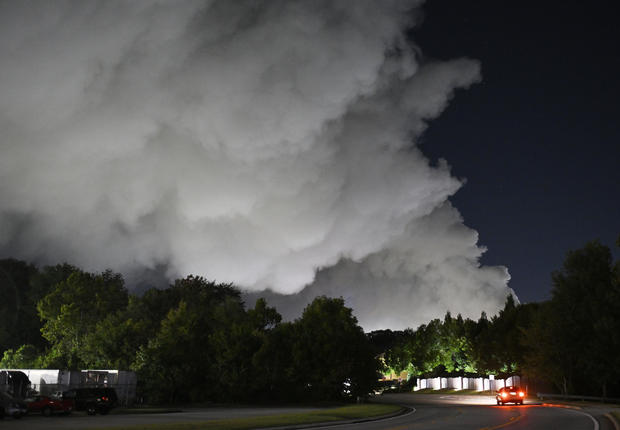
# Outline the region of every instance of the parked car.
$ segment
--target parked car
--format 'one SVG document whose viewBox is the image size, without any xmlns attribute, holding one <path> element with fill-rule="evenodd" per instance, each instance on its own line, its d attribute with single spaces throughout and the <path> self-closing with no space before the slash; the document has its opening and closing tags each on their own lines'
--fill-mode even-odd
<svg viewBox="0 0 620 430">
<path fill-rule="evenodd" d="M 54 413 L 70 414 L 74 407 L 72 399 L 65 399 L 61 397 L 51 397 L 38 395 L 33 397 L 25 399 L 28 410 L 31 413 L 41 413 L 46 416 L 50 416 Z"/>
<path fill-rule="evenodd" d="M 27 414 L 28 410 L 24 402 L 14 398 L 8 394 L 0 391 L 0 420 L 6 416 L 10 416 L 16 419 L 18 419 Z"/>
<path fill-rule="evenodd" d="M 507 386 L 499 389 L 497 395 L 496 394 L 497 405 L 502 405 L 508 403 L 523 404 L 525 396 L 525 392 L 521 388 L 517 386 Z"/>
<path fill-rule="evenodd" d="M 63 399 L 73 400 L 74 409 L 79 411 L 84 410 L 90 415 L 93 415 L 97 413 L 104 415 L 117 405 L 118 398 L 114 388 L 104 387 L 106 388 L 78 388 L 63 392 Z"/>
</svg>

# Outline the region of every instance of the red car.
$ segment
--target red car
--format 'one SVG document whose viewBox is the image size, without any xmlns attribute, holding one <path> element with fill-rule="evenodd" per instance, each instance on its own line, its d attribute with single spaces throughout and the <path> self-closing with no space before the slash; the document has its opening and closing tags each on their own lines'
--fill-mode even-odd
<svg viewBox="0 0 620 430">
<path fill-rule="evenodd" d="M 69 414 L 73 409 L 73 400 L 67 399 L 51 398 L 47 396 L 39 396 L 41 395 L 26 399 L 27 408 L 30 413 L 34 413 L 39 412 L 46 416 L 50 416 L 54 413 L 62 413 Z"/>
<path fill-rule="evenodd" d="M 525 397 L 525 393 L 520 387 L 514 386 L 507 386 L 499 389 L 497 395 L 496 394 L 497 405 L 502 405 L 506 403 L 513 403 L 522 405 Z"/>
</svg>

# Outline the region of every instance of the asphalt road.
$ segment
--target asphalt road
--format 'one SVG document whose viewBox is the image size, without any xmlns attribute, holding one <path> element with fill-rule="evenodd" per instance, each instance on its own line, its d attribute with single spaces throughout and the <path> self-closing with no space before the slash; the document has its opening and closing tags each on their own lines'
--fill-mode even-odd
<svg viewBox="0 0 620 430">
<path fill-rule="evenodd" d="M 413 408 L 414 412 L 382 422 L 359 423 L 354 425 L 356 430 L 394 430 L 423 429 L 428 430 L 451 429 L 457 430 L 484 429 L 490 430 L 507 428 L 511 430 L 545 430 L 552 429 L 575 430 L 613 430 L 611 424 L 602 418 L 603 410 L 599 413 L 563 407 L 552 407 L 544 405 L 540 402 L 526 401 L 524 405 L 511 405 L 497 406 L 494 397 L 486 396 L 466 396 L 423 394 L 392 394 L 379 397 L 379 401 L 402 404 Z M 338 430 L 346 430 L 352 426 L 341 426 Z"/>
<path fill-rule="evenodd" d="M 506 428 L 510 430 L 546 430 L 551 429 L 574 430 L 611 430 L 615 429 L 603 416 L 605 409 L 590 408 L 581 410 L 561 407 L 544 406 L 541 402 L 526 401 L 524 406 L 497 406 L 493 397 L 416 394 L 390 394 L 375 398 L 377 401 L 407 405 L 412 411 L 402 415 L 380 420 L 319 427 L 313 429 L 353 430 L 403 430 L 414 429 L 437 430 L 442 429 L 493 430 Z M 277 414 L 313 410 L 309 408 L 247 408 L 215 408 L 188 410 L 180 413 L 127 415 L 87 416 L 79 413 L 66 416 L 43 417 L 39 416 L 28 416 L 20 420 L 6 419 L 0 422 L 1 430 L 24 429 L 32 430 L 45 429 L 87 429 L 97 427 L 131 425 L 153 423 L 174 423 Z"/>
</svg>

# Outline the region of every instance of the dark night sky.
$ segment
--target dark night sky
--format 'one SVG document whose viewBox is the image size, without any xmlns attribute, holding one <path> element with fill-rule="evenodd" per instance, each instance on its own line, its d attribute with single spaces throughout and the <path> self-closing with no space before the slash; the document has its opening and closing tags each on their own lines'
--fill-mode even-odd
<svg viewBox="0 0 620 430">
<path fill-rule="evenodd" d="M 483 82 L 458 93 L 446 111 L 432 123 L 422 140 L 422 149 L 431 159 L 446 158 L 457 178 L 467 178 L 467 183 L 451 200 L 465 218 L 465 223 L 480 233 L 480 243 L 488 247 L 482 264 L 502 264 L 508 267 L 512 277 L 510 284 L 522 302 L 539 301 L 549 297 L 551 287 L 550 272 L 560 268 L 567 250 L 580 248 L 588 240 L 599 239 L 618 253 L 614 243 L 620 232 L 620 133 L 617 120 L 620 91 L 620 51 L 617 44 L 620 34 L 613 2 L 525 2 L 436 0 L 425 3 L 426 18 L 413 32 L 413 38 L 421 47 L 425 58 L 446 59 L 463 56 L 478 59 L 482 65 Z"/>
</svg>

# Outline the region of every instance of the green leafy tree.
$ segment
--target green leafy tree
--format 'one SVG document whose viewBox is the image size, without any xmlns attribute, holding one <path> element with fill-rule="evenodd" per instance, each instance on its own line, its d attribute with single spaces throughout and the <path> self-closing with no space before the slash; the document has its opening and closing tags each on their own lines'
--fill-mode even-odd
<svg viewBox="0 0 620 430">
<path fill-rule="evenodd" d="M 248 315 L 249 321 L 254 332 L 263 336 L 270 330 L 278 326 L 282 320 L 282 316 L 277 311 L 274 307 L 269 307 L 265 299 L 263 297 L 256 300 L 254 308 L 248 310 Z"/>
<path fill-rule="evenodd" d="M 413 330 L 407 329 L 403 331 L 393 332 L 389 332 L 389 337 L 383 341 L 387 343 L 382 351 L 383 355 L 383 359 L 386 369 L 380 369 L 397 375 L 411 367 L 412 356 L 411 349 L 411 340 L 414 335 Z M 377 350 L 375 348 L 375 354 L 379 355 Z"/>
<path fill-rule="evenodd" d="M 209 282 L 199 277 L 192 276 L 177 281 L 167 294 L 180 299 L 177 305 L 172 299 L 172 308 L 168 311 L 157 332 L 138 352 L 133 366 L 145 383 L 145 390 L 151 395 L 151 400 L 173 402 L 189 400 L 219 399 L 223 391 L 228 395 L 226 378 L 233 372 L 226 365 L 225 359 L 217 354 L 225 354 L 230 358 L 231 350 L 236 351 L 235 346 L 238 339 L 233 337 L 227 345 L 227 336 L 237 334 L 235 323 L 242 324 L 244 313 L 239 291 L 230 285 Z M 251 357 L 242 356 L 247 360 L 251 363 Z"/>
<path fill-rule="evenodd" d="M 32 265 L 15 259 L 2 259 L 0 265 L 0 352 L 10 348 L 16 348 L 23 344 L 29 344 L 42 345 L 40 330 L 40 324 L 34 304 L 38 299 L 31 289 L 30 282 L 31 278 L 37 273 L 37 269 Z"/>
<path fill-rule="evenodd" d="M 0 361 L 0 368 L 11 369 L 26 369 L 39 367 L 40 361 L 40 353 L 35 346 L 28 344 L 20 346 L 17 350 L 9 349 L 4 351 L 3 357 Z"/>
<path fill-rule="evenodd" d="M 565 341 L 562 346 L 566 354 L 575 353 L 577 364 L 575 371 L 575 382 L 587 389 L 587 381 L 593 379 L 599 384 L 601 394 L 605 396 L 608 382 L 616 375 L 618 361 L 614 354 L 608 354 L 609 340 L 613 340 L 619 328 L 620 303 L 617 302 L 618 292 L 614 286 L 611 253 L 607 247 L 594 240 L 581 249 L 569 252 L 564 263 L 562 270 L 553 274 L 552 313 L 558 320 L 557 324 L 564 335 L 562 337 Z M 570 337 L 565 333 L 571 333 Z M 581 373 L 584 369 L 586 374 Z"/>
<path fill-rule="evenodd" d="M 169 312 L 179 306 L 181 301 L 193 300 L 190 294 L 182 287 L 182 283 L 178 282 L 171 287 L 164 289 L 149 289 L 142 296 L 129 295 L 128 304 L 126 308 L 110 314 L 96 324 L 95 328 L 86 334 L 80 349 L 80 358 L 87 366 L 95 368 L 111 368 L 128 369 L 135 361 L 138 350 L 148 344 L 151 339 L 155 338 L 161 328 L 162 321 L 167 318 Z"/>
<path fill-rule="evenodd" d="M 551 302 L 544 302 L 540 306 L 538 311 L 535 315 L 529 330 L 524 332 L 521 341 L 526 349 L 524 372 L 531 380 L 549 381 L 553 383 L 564 395 L 572 391 L 573 372 L 576 366 L 576 356 L 564 354 L 564 336 L 558 336 L 562 329 L 561 322 L 553 315 Z"/>
<path fill-rule="evenodd" d="M 416 330 L 408 329 L 402 332 L 400 339 L 392 345 L 385 355 L 387 364 L 398 373 L 403 370 L 407 370 L 410 375 L 474 372 L 472 347 L 469 335 L 468 323 L 459 315 L 454 319 L 448 311 L 443 321 L 436 319 L 420 326 Z"/>
<path fill-rule="evenodd" d="M 606 396 L 608 384 L 619 377 L 620 362 L 616 354 L 608 354 L 610 350 L 614 351 L 620 348 L 618 341 L 620 306 L 620 289 L 617 281 L 616 266 L 612 265 L 611 250 L 597 241 L 587 243 L 582 249 L 568 252 L 561 270 L 552 273 L 553 286 L 551 301 L 542 307 L 534 328 L 538 338 L 534 338 L 533 334 L 526 337 L 525 344 L 529 349 L 528 371 L 542 375 L 547 374 L 563 393 L 595 393 Z"/>
<path fill-rule="evenodd" d="M 128 294 L 121 275 L 109 271 L 98 274 L 93 274 L 81 271 L 74 271 L 67 279 L 56 284 L 53 290 L 37 303 L 37 309 L 41 318 L 45 322 L 41 330 L 43 336 L 52 345 L 45 359 L 46 366 L 75 369 L 82 367 L 86 364 L 81 357 L 82 348 L 86 338 L 95 328 L 97 324 L 111 314 L 123 309 L 127 306 Z"/>
<path fill-rule="evenodd" d="M 444 320 L 444 336 L 445 348 L 449 351 L 448 356 L 448 365 L 452 370 L 452 372 L 461 373 L 465 372 L 470 373 L 476 370 L 473 359 L 473 349 L 472 344 L 468 336 L 467 326 L 465 321 L 460 314 L 455 318 L 448 318 L 448 314 Z"/>
<path fill-rule="evenodd" d="M 525 305 L 517 304 L 513 296 L 509 295 L 502 310 L 490 320 L 481 318 L 476 329 L 473 342 L 474 346 L 475 366 L 480 372 L 495 374 L 502 377 L 521 372 L 524 361 L 524 350 L 521 340 L 524 332 L 528 331 L 532 322 L 534 305 Z"/>
<path fill-rule="evenodd" d="M 316 298 L 305 309 L 301 317 L 294 324 L 295 333 L 292 348 L 293 372 L 298 383 L 312 399 L 335 399 L 343 397 L 343 389 L 351 391 L 352 396 L 363 396 L 370 392 L 377 380 L 377 373 L 380 365 L 374 355 L 372 347 L 353 315 L 351 309 L 345 306 L 342 298 L 336 299 L 322 296 Z"/>
<path fill-rule="evenodd" d="M 445 372 L 448 363 L 452 361 L 450 352 L 446 350 L 442 336 L 442 322 L 438 319 L 434 319 L 425 325 L 421 325 L 416 331 L 416 335 L 413 343 L 410 347 L 413 367 L 421 373 L 430 373 L 436 371 Z"/>
<path fill-rule="evenodd" d="M 147 345 L 138 351 L 134 367 L 139 373 L 146 385 L 147 392 L 151 393 L 151 400 L 173 402 L 180 400 L 187 400 L 187 391 L 195 384 L 202 384 L 204 378 L 196 378 L 204 368 L 206 364 L 197 358 L 202 356 L 202 348 L 197 350 L 195 331 L 198 315 L 190 309 L 185 301 L 181 301 L 177 307 L 171 310 L 161 324 L 161 328 L 157 336 L 149 341 Z"/>
<path fill-rule="evenodd" d="M 148 329 L 149 321 L 134 317 L 129 310 L 121 310 L 107 316 L 96 324 L 93 330 L 85 334 L 78 355 L 87 368 L 97 368 L 128 369 L 135 360 L 139 347 L 148 343 Z M 136 298 L 131 296 L 130 300 Z"/>
<path fill-rule="evenodd" d="M 209 337 L 209 342 L 212 349 L 212 367 L 213 377 L 219 382 L 220 390 L 219 398 L 226 400 L 241 400 L 249 397 L 256 388 L 254 381 L 255 373 L 253 366 L 253 357 L 260 348 L 264 338 L 259 332 L 264 314 L 260 316 L 260 310 L 252 314 L 252 319 L 238 300 L 228 299 L 214 309 L 213 330 Z M 259 301 L 259 307 L 264 305 L 264 301 Z"/>
<path fill-rule="evenodd" d="M 264 298 L 259 298 L 255 303 L 254 308 L 248 309 L 242 324 L 236 323 L 236 333 L 232 337 L 245 355 L 242 359 L 236 356 L 236 360 L 244 360 L 243 366 L 235 367 L 239 370 L 235 376 L 241 380 L 236 386 L 237 393 L 236 398 L 241 399 L 251 399 L 269 393 L 273 393 L 277 378 L 278 367 L 275 358 L 265 353 L 270 350 L 264 347 L 274 332 L 280 325 L 282 317 L 275 308 L 269 307 Z M 249 366 L 246 361 L 250 361 Z M 240 391 L 238 387 L 243 387 Z"/>
<path fill-rule="evenodd" d="M 296 330 L 294 323 L 287 322 L 275 325 L 264 333 L 263 342 L 252 358 L 254 372 L 253 379 L 256 384 L 255 398 L 266 398 L 272 400 L 289 401 L 302 398 L 305 391 L 298 381 L 299 377 L 292 362 L 292 353 Z"/>
</svg>

